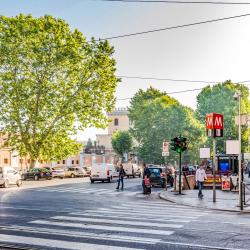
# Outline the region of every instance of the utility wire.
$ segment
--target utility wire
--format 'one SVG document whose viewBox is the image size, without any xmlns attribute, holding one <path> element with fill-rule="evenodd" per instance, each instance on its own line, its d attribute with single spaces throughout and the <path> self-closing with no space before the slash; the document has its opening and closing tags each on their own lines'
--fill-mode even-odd
<svg viewBox="0 0 250 250">
<path fill-rule="evenodd" d="M 164 81 L 182 82 L 193 83 L 199 83 L 212 84 L 216 84 L 224 81 L 213 81 L 195 80 L 180 79 L 166 78 L 161 78 L 149 77 L 133 76 L 129 76 L 119 75 L 118 78 L 131 79 L 147 80 Z M 245 81 L 240 81 L 236 82 L 236 84 L 241 83 L 246 83 L 250 82 L 250 80 L 243 80 Z"/>
<path fill-rule="evenodd" d="M 145 31 L 132 33 L 121 35 L 110 37 L 104 38 L 99 39 L 101 40 L 108 40 L 121 38 L 134 36 L 139 35 L 140 35 L 157 32 L 168 30 L 170 30 L 187 27 L 199 25 L 203 24 L 216 22 L 220 21 L 224 21 L 226 20 L 240 18 L 250 16 L 250 14 L 241 14 L 243 15 L 239 15 L 227 17 L 222 18 L 214 19 L 203 21 L 192 23 L 180 25 L 172 26 L 164 28 L 157 29 Z"/>
<path fill-rule="evenodd" d="M 112 2 L 116 2 L 133 3 L 158 3 L 175 4 L 207 4 L 224 5 L 250 5 L 250 2 L 234 2 L 216 1 L 183 1 L 159 0 L 98 0 L 96 1 Z"/>
<path fill-rule="evenodd" d="M 176 94 L 188 92 L 192 92 L 204 89 L 202 88 L 198 88 L 196 89 L 192 89 L 180 91 L 170 92 L 165 94 L 171 95 L 169 94 Z M 115 99 L 120 101 L 121 100 L 129 100 L 133 98 L 131 97 L 129 98 L 125 98 L 117 99 Z"/>
</svg>

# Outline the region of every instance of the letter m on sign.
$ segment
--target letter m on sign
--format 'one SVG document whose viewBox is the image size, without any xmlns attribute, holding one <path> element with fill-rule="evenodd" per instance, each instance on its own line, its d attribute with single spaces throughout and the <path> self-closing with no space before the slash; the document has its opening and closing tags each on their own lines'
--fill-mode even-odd
<svg viewBox="0 0 250 250">
<path fill-rule="evenodd" d="M 213 129 L 214 124 L 213 123 L 213 113 L 211 114 L 206 115 L 206 129 Z"/>
<path fill-rule="evenodd" d="M 223 129 L 223 115 L 219 114 L 215 114 L 215 112 L 213 118 L 214 116 L 214 129 Z"/>
</svg>

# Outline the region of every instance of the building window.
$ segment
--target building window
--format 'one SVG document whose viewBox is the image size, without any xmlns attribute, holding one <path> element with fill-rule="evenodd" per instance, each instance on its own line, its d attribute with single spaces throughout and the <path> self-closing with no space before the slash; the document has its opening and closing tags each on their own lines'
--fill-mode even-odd
<svg viewBox="0 0 250 250">
<path fill-rule="evenodd" d="M 72 164 L 74 164 L 74 160 L 72 160 Z"/>
<path fill-rule="evenodd" d="M 57 161 L 57 164 L 60 164 L 60 161 Z"/>
<path fill-rule="evenodd" d="M 8 164 L 8 159 L 6 158 L 4 158 L 4 164 Z"/>
<path fill-rule="evenodd" d="M 115 118 L 114 121 L 114 126 L 118 126 L 119 124 L 118 118 Z"/>
<path fill-rule="evenodd" d="M 80 161 L 76 160 L 76 164 L 79 164 L 79 162 Z"/>
<path fill-rule="evenodd" d="M 65 164 L 65 160 L 63 160 L 63 164 Z"/>
</svg>

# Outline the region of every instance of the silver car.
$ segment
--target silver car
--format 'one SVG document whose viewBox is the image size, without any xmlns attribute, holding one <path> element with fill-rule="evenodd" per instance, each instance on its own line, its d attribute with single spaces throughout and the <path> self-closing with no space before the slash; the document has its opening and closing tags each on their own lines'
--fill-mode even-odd
<svg viewBox="0 0 250 250">
<path fill-rule="evenodd" d="M 0 166 L 0 185 L 1 185 L 6 188 L 10 186 L 9 185 L 13 184 L 18 186 L 19 188 L 22 184 L 21 175 L 12 167 L 4 166 Z"/>
</svg>

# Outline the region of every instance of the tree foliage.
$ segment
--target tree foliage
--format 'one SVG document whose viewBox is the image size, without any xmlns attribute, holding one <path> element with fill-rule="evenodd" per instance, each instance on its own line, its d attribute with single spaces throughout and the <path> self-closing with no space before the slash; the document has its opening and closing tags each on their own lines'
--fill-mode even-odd
<svg viewBox="0 0 250 250">
<path fill-rule="evenodd" d="M 234 97 L 233 97 L 237 90 L 240 90 L 242 94 L 241 103 L 241 108 L 242 114 L 249 114 L 250 110 L 249 97 L 249 92 L 247 87 L 243 85 L 239 84 L 235 84 L 230 81 L 226 81 L 226 82 L 215 85 L 211 87 L 210 86 L 206 87 L 201 91 L 197 97 L 197 104 L 196 117 L 201 123 L 205 124 L 206 115 L 210 113 L 218 113 L 223 114 L 224 120 L 224 133 L 223 138 L 217 138 L 217 144 L 218 150 L 221 152 L 225 151 L 224 144 L 225 140 L 238 138 L 238 128 L 235 123 L 235 118 L 238 114 L 238 102 L 234 100 Z M 243 150 L 247 150 L 249 131 L 246 126 L 242 126 L 242 144 Z M 209 146 L 211 144 L 210 139 L 208 141 Z"/>
<path fill-rule="evenodd" d="M 204 127 L 195 119 L 192 109 L 183 106 L 176 100 L 154 89 L 151 88 L 144 92 L 145 91 L 140 90 L 131 101 L 131 106 L 129 116 L 133 124 L 131 132 L 139 144 L 138 149 L 139 155 L 145 162 L 159 164 L 164 163 L 164 159 L 162 156 L 162 143 L 165 138 L 170 142 L 171 139 L 181 134 L 182 136 L 186 137 L 189 143 L 188 146 L 188 151 L 184 153 L 186 160 L 193 161 L 198 158 L 198 149 L 201 143 L 204 141 L 203 132 Z M 177 154 L 173 150 L 168 158 L 168 161 L 173 161 L 177 160 Z"/>
<path fill-rule="evenodd" d="M 124 153 L 128 153 L 131 151 L 133 142 L 130 133 L 127 131 L 116 131 L 112 136 L 112 141 L 111 139 L 112 147 L 117 154 L 123 157 Z"/>
<path fill-rule="evenodd" d="M 78 121 L 78 129 L 83 129 L 88 126 L 105 127 L 108 121 L 104 113 L 111 111 L 114 105 L 114 93 L 118 80 L 115 75 L 115 61 L 113 57 L 114 50 L 107 41 L 95 41 L 87 42 L 82 33 L 77 30 L 71 30 L 68 24 L 63 20 L 47 16 L 36 18 L 29 16 L 20 15 L 12 18 L 0 16 L 0 102 L 1 106 L 0 113 L 0 124 L 2 129 L 8 136 L 8 143 L 11 148 L 17 150 L 23 155 L 28 155 L 32 160 L 39 159 L 59 159 L 71 154 L 78 150 L 79 146 L 70 136 L 75 134 L 76 130 L 74 123 Z"/>
</svg>

